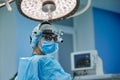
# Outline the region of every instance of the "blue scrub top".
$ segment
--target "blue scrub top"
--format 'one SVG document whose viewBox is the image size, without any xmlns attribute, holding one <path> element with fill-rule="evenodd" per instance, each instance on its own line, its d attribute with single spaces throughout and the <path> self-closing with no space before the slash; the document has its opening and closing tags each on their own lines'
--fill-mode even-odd
<svg viewBox="0 0 120 80">
<path fill-rule="evenodd" d="M 17 75 L 16 80 L 71 80 L 71 78 L 70 74 L 66 73 L 63 69 L 59 63 L 54 57 L 49 55 L 50 56 L 46 55 L 32 55 L 34 56 L 30 57 L 21 58 L 19 64 L 18 73 L 18 77 Z"/>
</svg>

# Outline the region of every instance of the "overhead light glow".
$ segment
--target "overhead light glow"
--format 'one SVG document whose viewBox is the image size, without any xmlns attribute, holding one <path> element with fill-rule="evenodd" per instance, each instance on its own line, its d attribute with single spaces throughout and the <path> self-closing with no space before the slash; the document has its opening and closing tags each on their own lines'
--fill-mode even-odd
<svg viewBox="0 0 120 80">
<path fill-rule="evenodd" d="M 25 16 L 29 18 L 34 20 L 41 21 L 46 20 L 51 21 L 59 19 L 63 19 L 74 14 L 78 8 L 79 6 L 79 2 L 80 4 L 79 0 L 17 0 L 17 3 L 19 11 Z"/>
</svg>

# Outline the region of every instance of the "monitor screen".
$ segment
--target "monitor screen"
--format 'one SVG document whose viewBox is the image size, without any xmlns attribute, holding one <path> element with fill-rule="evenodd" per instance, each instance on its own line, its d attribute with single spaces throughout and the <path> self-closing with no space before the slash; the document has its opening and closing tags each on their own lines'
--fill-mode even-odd
<svg viewBox="0 0 120 80">
<path fill-rule="evenodd" d="M 93 67 L 93 63 L 94 65 L 93 59 L 96 57 L 92 57 L 96 55 L 94 54 L 97 54 L 96 50 L 91 50 L 89 51 L 84 51 L 71 53 L 71 66 L 72 70 L 86 70 L 84 69 L 88 70 L 86 69 L 92 69 Z"/>
<path fill-rule="evenodd" d="M 76 54 L 74 57 L 74 62 L 75 68 L 81 68 L 90 67 L 91 66 L 91 62 L 90 59 L 91 61 L 90 53 L 85 53 L 87 54 Z"/>
</svg>

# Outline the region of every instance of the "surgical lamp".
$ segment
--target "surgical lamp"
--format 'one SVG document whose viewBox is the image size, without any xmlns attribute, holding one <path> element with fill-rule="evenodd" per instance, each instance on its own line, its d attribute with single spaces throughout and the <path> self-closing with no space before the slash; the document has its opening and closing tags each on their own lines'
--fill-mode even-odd
<svg viewBox="0 0 120 80">
<path fill-rule="evenodd" d="M 15 0 L 0 0 L 0 7 L 6 6 L 8 10 L 8 11 L 12 11 L 12 7 L 11 9 L 10 3 L 14 1 Z"/>
<path fill-rule="evenodd" d="M 68 18 L 66 19 L 77 16 L 83 13 L 90 7 L 91 1 L 92 0 L 88 0 L 88 3 L 87 4 L 82 10 L 78 11 L 79 6 L 80 2 L 80 0 L 16 0 L 16 2 L 19 12 L 26 17 L 33 20 L 40 21 L 49 21 L 62 20 Z"/>
</svg>

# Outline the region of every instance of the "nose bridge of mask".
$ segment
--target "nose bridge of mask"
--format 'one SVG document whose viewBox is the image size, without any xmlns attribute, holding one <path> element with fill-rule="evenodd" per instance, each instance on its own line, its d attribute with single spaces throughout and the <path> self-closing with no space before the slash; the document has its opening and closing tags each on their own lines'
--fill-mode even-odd
<svg viewBox="0 0 120 80">
<path fill-rule="evenodd" d="M 41 47 L 40 45 L 40 49 L 44 54 L 48 54 L 55 53 L 58 49 L 58 47 L 57 42 L 56 44 L 53 40 L 49 41 L 44 40 L 42 43 Z"/>
<path fill-rule="evenodd" d="M 42 41 L 42 45 L 50 45 L 54 44 L 54 41 L 53 40 L 49 41 L 46 40 Z"/>
</svg>

